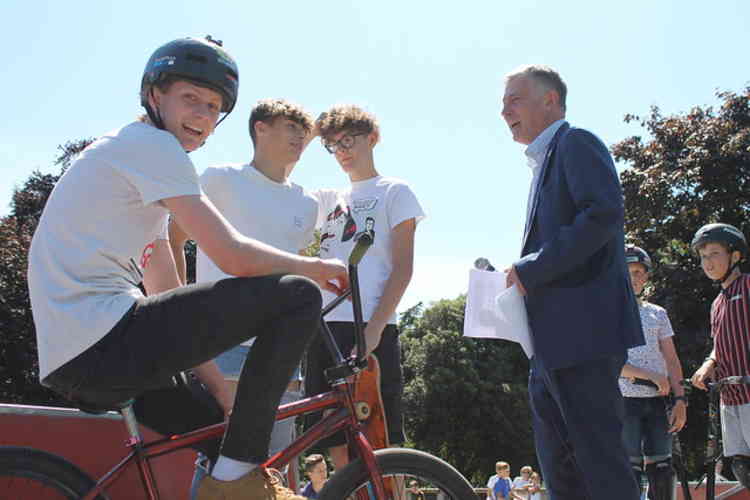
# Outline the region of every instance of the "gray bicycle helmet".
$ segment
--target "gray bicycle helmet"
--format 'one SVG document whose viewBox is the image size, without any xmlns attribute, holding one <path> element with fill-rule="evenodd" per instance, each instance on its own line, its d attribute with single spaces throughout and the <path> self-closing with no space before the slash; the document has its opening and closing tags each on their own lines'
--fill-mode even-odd
<svg viewBox="0 0 750 500">
<path fill-rule="evenodd" d="M 634 245 L 626 245 L 625 250 L 625 259 L 627 264 L 634 263 L 639 263 L 643 265 L 649 273 L 653 268 L 652 260 L 646 251 L 641 248 Z"/>
<path fill-rule="evenodd" d="M 158 48 L 150 57 L 144 70 L 141 83 L 141 102 L 153 123 L 159 128 L 164 128 L 160 115 L 148 104 L 148 94 L 153 86 L 171 75 L 214 90 L 222 95 L 222 110 L 225 114 L 219 121 L 217 125 L 232 111 L 236 103 L 239 83 L 238 68 L 233 58 L 223 49 L 222 42 L 208 36 L 204 39 L 184 38 L 171 41 Z"/>
<path fill-rule="evenodd" d="M 727 280 L 734 270 L 739 266 L 741 261 L 748 256 L 748 245 L 744 235 L 737 227 L 724 223 L 711 223 L 703 226 L 696 232 L 690 246 L 694 252 L 698 255 L 698 249 L 705 244 L 713 242 L 726 244 L 729 250 L 730 254 L 735 251 L 739 251 L 741 255 L 740 259 L 729 267 L 723 277 L 718 280 L 713 280 L 717 285 Z"/>
</svg>

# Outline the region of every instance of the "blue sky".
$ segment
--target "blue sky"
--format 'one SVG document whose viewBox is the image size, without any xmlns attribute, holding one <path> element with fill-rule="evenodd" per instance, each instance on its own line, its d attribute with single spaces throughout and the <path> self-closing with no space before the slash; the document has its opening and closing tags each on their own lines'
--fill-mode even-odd
<svg viewBox="0 0 750 500">
<path fill-rule="evenodd" d="M 0 5 L 0 27 L 5 45 L 0 93 L 4 98 L 0 137 L 0 214 L 6 214 L 13 187 L 21 184 L 35 168 L 50 173 L 57 145 L 69 140 L 99 135 L 132 120 L 140 112 L 137 94 L 144 64 L 155 47 L 174 38 L 210 34 L 223 41 L 240 65 L 240 97 L 236 110 L 220 127 L 204 148 L 191 156 L 199 172 L 211 164 L 248 161 L 252 153 L 246 125 L 250 108 L 259 98 L 284 97 L 305 105 L 314 115 L 339 102 L 360 104 L 379 116 L 383 139 L 376 149 L 376 165 L 381 174 L 401 177 L 411 184 L 429 216 L 417 229 L 415 277 L 401 308 L 442 298 L 453 298 L 466 289 L 468 268 L 479 255 L 487 256 L 499 267 L 512 262 L 519 252 L 530 175 L 520 145 L 514 143 L 498 112 L 505 73 L 524 63 L 544 63 L 559 69 L 569 88 L 568 120 L 592 131 L 608 145 L 642 131 L 634 124 L 622 123 L 625 113 L 646 114 L 651 104 L 659 105 L 666 114 L 685 112 L 695 105 L 715 104 L 715 89 L 738 91 L 750 82 L 746 53 L 750 44 L 750 1 L 678 2 L 435 1 L 319 2 L 290 1 L 130 2 L 65 2 L 4 0 Z M 310 146 L 292 175 L 294 181 L 310 189 L 347 186 L 347 179 L 317 141 Z"/>
</svg>

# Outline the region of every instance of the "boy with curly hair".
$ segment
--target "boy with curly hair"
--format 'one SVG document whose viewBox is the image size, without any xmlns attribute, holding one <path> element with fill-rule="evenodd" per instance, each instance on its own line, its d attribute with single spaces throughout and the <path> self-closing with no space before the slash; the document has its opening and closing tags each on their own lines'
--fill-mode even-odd
<svg viewBox="0 0 750 500">
<path fill-rule="evenodd" d="M 380 139 L 380 129 L 374 115 L 354 105 L 339 105 L 320 115 L 316 123 L 324 146 L 336 159 L 351 181 L 351 188 L 341 191 L 323 190 L 316 192 L 319 202 L 318 227 L 321 231 L 320 255 L 325 258 L 332 257 L 347 259 L 359 234 L 365 232 L 375 238 L 372 246 L 359 265 L 359 273 L 367 354 L 374 353 L 380 362 L 381 374 L 380 386 L 386 417 L 388 439 L 391 445 L 403 443 L 404 439 L 402 427 L 401 400 L 403 385 L 398 332 L 396 325 L 396 309 L 411 279 L 413 269 L 414 237 L 417 224 L 425 215 L 416 197 L 407 183 L 396 178 L 381 176 L 375 167 L 374 150 Z M 306 394 L 313 395 L 329 389 L 323 371 L 331 365 L 331 358 L 319 335 L 308 350 L 305 384 Z M 352 308 L 338 307 L 325 318 L 343 353 L 353 347 L 354 330 Z M 337 470 L 349 461 L 342 432 L 321 442 L 319 446 L 328 447 Z M 335 297 L 331 294 L 324 297 L 324 304 Z M 307 420 L 309 426 L 320 417 L 314 417 Z"/>
</svg>

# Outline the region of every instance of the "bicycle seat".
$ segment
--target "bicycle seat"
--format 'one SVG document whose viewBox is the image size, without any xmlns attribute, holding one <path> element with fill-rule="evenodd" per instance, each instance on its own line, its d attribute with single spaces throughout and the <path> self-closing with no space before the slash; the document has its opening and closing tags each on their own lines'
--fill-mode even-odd
<svg viewBox="0 0 750 500">
<path fill-rule="evenodd" d="M 105 404 L 93 403 L 76 399 L 70 399 L 69 401 L 75 405 L 80 410 L 86 413 L 98 415 L 113 411 L 118 413 L 123 409 L 133 405 L 135 399 L 130 399 L 120 402 Z"/>
</svg>

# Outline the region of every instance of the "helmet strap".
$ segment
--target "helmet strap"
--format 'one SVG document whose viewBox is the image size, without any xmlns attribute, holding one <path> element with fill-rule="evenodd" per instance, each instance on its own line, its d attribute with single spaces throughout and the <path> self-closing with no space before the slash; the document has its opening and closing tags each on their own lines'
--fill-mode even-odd
<svg viewBox="0 0 750 500">
<path fill-rule="evenodd" d="M 735 263 L 731 264 L 726 272 L 723 277 L 718 280 L 714 280 L 717 285 L 721 285 L 730 277 L 734 270 L 738 268 L 743 258 L 739 258 Z M 730 254 L 730 263 L 732 258 L 731 256 L 734 252 L 733 250 Z"/>
<path fill-rule="evenodd" d="M 152 109 L 150 103 L 146 102 L 145 107 L 150 120 L 155 127 L 162 130 L 166 130 L 162 119 L 159 112 L 158 107 L 156 110 Z M 149 89 L 149 93 L 153 99 L 153 85 Z"/>
</svg>

